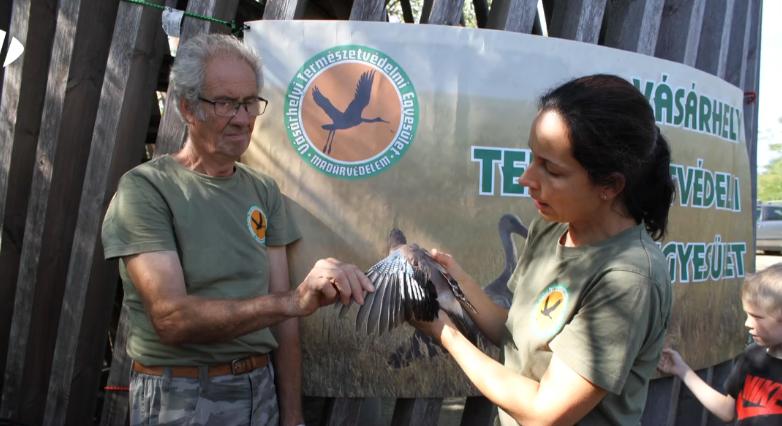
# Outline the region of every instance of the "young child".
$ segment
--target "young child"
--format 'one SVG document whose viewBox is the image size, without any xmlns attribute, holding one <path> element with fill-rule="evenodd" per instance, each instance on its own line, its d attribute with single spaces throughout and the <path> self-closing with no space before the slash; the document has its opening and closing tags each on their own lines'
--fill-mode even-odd
<svg viewBox="0 0 782 426">
<path fill-rule="evenodd" d="M 737 425 L 782 425 L 782 263 L 778 263 L 746 278 L 742 290 L 742 304 L 747 316 L 745 324 L 754 341 L 737 360 L 725 384 L 727 395 L 723 395 L 703 381 L 682 359 L 679 353 L 671 349 L 664 349 L 658 367 L 663 372 L 678 376 L 704 406 L 722 421 L 727 422 L 737 419 Z"/>
</svg>

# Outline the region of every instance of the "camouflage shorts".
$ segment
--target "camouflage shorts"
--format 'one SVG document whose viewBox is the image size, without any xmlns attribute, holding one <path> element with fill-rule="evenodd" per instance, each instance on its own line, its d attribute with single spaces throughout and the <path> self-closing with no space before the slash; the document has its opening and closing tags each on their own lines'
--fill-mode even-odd
<svg viewBox="0 0 782 426">
<path fill-rule="evenodd" d="M 245 374 L 208 377 L 202 372 L 202 378 L 169 378 L 170 373 L 159 376 L 143 374 L 132 371 L 130 381 L 130 425 L 188 425 L 195 426 L 218 425 L 250 425 L 254 426 L 279 425 L 279 416 L 272 364 Z"/>
</svg>

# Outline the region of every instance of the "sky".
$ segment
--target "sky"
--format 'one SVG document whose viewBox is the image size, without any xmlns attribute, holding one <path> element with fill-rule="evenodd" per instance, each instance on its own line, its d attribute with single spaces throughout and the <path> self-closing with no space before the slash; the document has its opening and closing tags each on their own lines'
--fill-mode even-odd
<svg viewBox="0 0 782 426">
<path fill-rule="evenodd" d="M 782 17 L 782 0 L 764 0 L 763 5 L 762 15 L 760 82 L 759 80 L 758 150 L 757 158 L 758 174 L 762 173 L 766 165 L 779 154 L 770 152 L 769 145 L 773 143 L 782 143 L 782 94 L 782 47 L 782 26 L 779 22 L 779 18 Z"/>
</svg>

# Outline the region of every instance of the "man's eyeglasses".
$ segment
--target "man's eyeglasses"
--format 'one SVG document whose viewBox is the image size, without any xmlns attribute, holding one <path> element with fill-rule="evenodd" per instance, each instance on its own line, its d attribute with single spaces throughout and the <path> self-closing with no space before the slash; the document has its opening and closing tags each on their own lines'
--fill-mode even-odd
<svg viewBox="0 0 782 426">
<path fill-rule="evenodd" d="M 242 102 L 229 100 L 210 100 L 199 96 L 199 100 L 210 104 L 213 106 L 215 114 L 222 117 L 233 117 L 238 113 L 239 108 L 243 106 L 248 115 L 253 117 L 261 115 L 265 112 L 268 102 L 265 98 L 260 97 Z"/>
</svg>

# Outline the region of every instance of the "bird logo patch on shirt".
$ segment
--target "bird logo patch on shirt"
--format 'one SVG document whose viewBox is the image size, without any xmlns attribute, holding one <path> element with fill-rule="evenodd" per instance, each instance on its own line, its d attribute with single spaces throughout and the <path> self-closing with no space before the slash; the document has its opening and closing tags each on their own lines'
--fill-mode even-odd
<svg viewBox="0 0 782 426">
<path fill-rule="evenodd" d="M 266 233 L 268 225 L 267 218 L 266 216 L 260 207 L 253 205 L 247 210 L 247 226 L 251 234 L 256 241 L 261 244 L 265 244 Z"/>
<path fill-rule="evenodd" d="M 290 142 L 301 158 L 309 165 L 330 176 L 351 179 L 359 179 L 378 174 L 398 161 L 413 141 L 418 123 L 418 101 L 412 82 L 402 68 L 381 51 L 361 45 L 344 45 L 331 48 L 314 55 L 293 76 L 286 95 L 284 118 Z"/>
<path fill-rule="evenodd" d="M 548 286 L 539 294 L 534 306 L 532 317 L 533 332 L 539 337 L 543 339 L 548 339 L 560 331 L 564 323 L 567 310 L 568 294 L 566 287 L 560 284 L 555 283 Z"/>
</svg>

